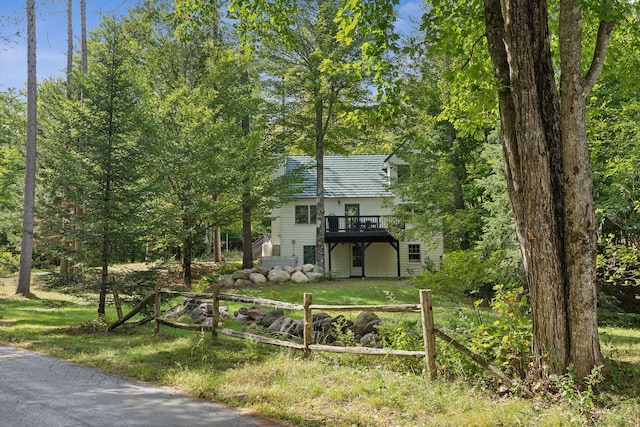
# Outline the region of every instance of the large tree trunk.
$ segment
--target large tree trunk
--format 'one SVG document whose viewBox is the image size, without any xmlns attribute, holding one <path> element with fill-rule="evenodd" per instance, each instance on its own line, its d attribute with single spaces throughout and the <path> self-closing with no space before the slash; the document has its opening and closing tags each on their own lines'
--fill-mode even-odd
<svg viewBox="0 0 640 427">
<path fill-rule="evenodd" d="M 191 232 L 184 241 L 182 247 L 182 274 L 185 287 L 190 287 L 192 283 L 192 263 L 193 241 L 193 235 Z"/>
<path fill-rule="evenodd" d="M 499 86 L 499 103 L 503 148 L 508 188 L 529 287 L 533 321 L 533 347 L 539 375 L 564 372 L 569 363 L 574 363 L 578 377 L 582 378 L 596 365 L 602 363 L 598 342 L 595 297 L 595 233 L 588 150 L 586 144 L 584 101 L 576 103 L 570 85 L 562 89 L 562 108 L 556 84 L 549 42 L 546 1 L 542 0 L 484 0 L 489 48 Z M 576 70 L 565 69 L 562 64 L 562 77 L 574 81 L 581 79 L 579 65 Z M 564 43 L 581 45 L 581 36 L 574 34 Z M 560 7 L 578 9 L 577 4 L 569 5 L 565 0 Z M 576 321 L 588 322 L 576 331 Z M 572 110 L 572 119 L 565 117 Z"/>
<path fill-rule="evenodd" d="M 222 254 L 221 233 L 220 229 L 219 227 L 215 227 L 214 232 L 214 259 L 215 263 L 222 262 L 223 258 Z"/>
<path fill-rule="evenodd" d="M 27 0 L 26 6 L 27 14 L 28 40 L 28 51 L 27 108 L 27 129 L 25 182 L 23 212 L 23 223 L 18 283 L 16 293 L 28 296 L 30 291 L 33 249 L 34 213 L 35 198 L 36 170 L 37 101 L 36 60 L 35 0 Z"/>
<path fill-rule="evenodd" d="M 253 267 L 253 262 L 252 227 L 251 221 L 252 213 L 251 186 L 248 176 L 244 185 L 244 191 L 242 195 L 242 219 L 243 251 L 243 260 L 242 267 L 245 269 L 249 269 Z M 248 138 L 250 131 L 250 118 L 248 115 L 243 118 L 241 123 L 243 136 Z M 242 84 L 245 85 L 248 83 L 248 72 L 244 70 L 242 77 Z"/>
<path fill-rule="evenodd" d="M 71 100 L 71 78 L 73 62 L 73 0 L 67 0 L 67 56 L 66 79 L 66 95 L 67 99 Z M 64 246 L 63 257 L 60 262 L 59 274 L 67 274 L 69 270 L 70 262 L 68 257 L 68 253 L 73 245 L 65 236 L 66 233 L 63 230 L 63 237 L 61 243 Z M 63 229 L 67 229 L 69 226 L 66 217 L 62 222 Z M 62 204 L 65 214 L 69 209 L 68 204 L 63 201 Z"/>
<path fill-rule="evenodd" d="M 561 3 L 559 36 L 561 75 L 560 85 L 561 101 L 561 117 L 565 202 L 564 216 L 566 235 L 565 245 L 567 278 L 569 337 L 570 345 L 568 362 L 576 367 L 576 374 L 580 378 L 588 374 L 592 367 L 604 364 L 599 343 L 597 325 L 596 264 L 596 249 L 597 227 L 592 194 L 593 190 L 589 151 L 586 133 L 586 98 L 602 68 L 610 35 L 613 28 L 613 22 L 601 22 L 598 34 L 598 41 L 591 67 L 586 77 L 582 77 L 582 17 L 579 0 L 566 0 Z"/>
<path fill-rule="evenodd" d="M 316 264 L 319 270 L 324 273 L 325 230 L 326 232 L 325 221 L 324 184 L 324 137 L 323 114 L 323 100 L 318 91 L 315 97 L 315 122 L 316 156 L 316 183 L 317 191 L 316 195 L 317 199 L 316 210 Z"/>
<path fill-rule="evenodd" d="M 253 267 L 253 249 L 252 234 L 251 217 L 250 194 L 248 191 L 243 194 L 242 211 L 242 227 L 243 257 L 242 268 L 249 269 Z"/>
</svg>

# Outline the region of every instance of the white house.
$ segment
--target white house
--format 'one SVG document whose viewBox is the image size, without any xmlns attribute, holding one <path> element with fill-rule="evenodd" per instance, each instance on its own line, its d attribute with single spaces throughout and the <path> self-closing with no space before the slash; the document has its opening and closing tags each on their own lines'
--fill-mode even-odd
<svg viewBox="0 0 640 427">
<path fill-rule="evenodd" d="M 399 241 L 389 232 L 394 227 L 402 227 L 406 225 L 394 223 L 390 216 L 393 204 L 398 201 L 388 188 L 390 180 L 398 177 L 398 170 L 402 171 L 402 162 L 392 155 L 353 155 L 349 156 L 326 155 L 324 161 L 325 226 L 325 268 L 334 277 L 403 277 L 422 271 L 428 258 L 437 269 L 444 249 L 441 237 L 432 242 L 410 241 Z M 315 160 L 307 156 L 287 156 L 283 173 L 289 173 L 305 165 L 304 180 L 297 198 L 272 211 L 272 244 L 274 256 L 297 258 L 296 265 L 315 264 L 316 242 L 316 177 Z"/>
</svg>

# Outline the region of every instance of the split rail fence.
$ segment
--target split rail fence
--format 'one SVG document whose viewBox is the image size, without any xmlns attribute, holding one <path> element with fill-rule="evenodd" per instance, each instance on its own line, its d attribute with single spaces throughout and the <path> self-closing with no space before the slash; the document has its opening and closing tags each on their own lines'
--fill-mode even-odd
<svg viewBox="0 0 640 427">
<path fill-rule="evenodd" d="M 455 348 L 510 387 L 520 389 L 526 396 L 533 397 L 533 393 L 523 385 L 513 380 L 506 374 L 443 332 L 435 328 L 434 323 L 431 290 L 419 290 L 420 304 L 370 305 L 334 305 L 312 304 L 312 293 L 304 293 L 303 304 L 297 304 L 241 295 L 221 293 L 219 285 L 215 285 L 213 293 L 184 292 L 165 290 L 158 288 L 130 312 L 109 327 L 110 331 L 121 325 L 136 314 L 153 299 L 155 303 L 155 334 L 159 333 L 160 325 L 181 329 L 211 332 L 214 337 L 218 334 L 239 338 L 252 340 L 258 342 L 303 351 L 306 358 L 313 350 L 337 353 L 353 353 L 367 355 L 411 357 L 425 357 L 428 377 L 436 379 L 436 337 Z M 414 351 L 361 347 L 348 347 L 318 344 L 313 343 L 312 317 L 314 310 L 339 311 L 363 311 L 397 313 L 421 313 L 424 347 L 424 351 Z M 240 302 L 287 310 L 303 311 L 303 343 L 298 343 L 230 329 L 218 327 L 220 301 Z M 211 299 L 213 306 L 212 326 L 175 322 L 161 316 L 162 295 L 194 298 Z"/>
</svg>

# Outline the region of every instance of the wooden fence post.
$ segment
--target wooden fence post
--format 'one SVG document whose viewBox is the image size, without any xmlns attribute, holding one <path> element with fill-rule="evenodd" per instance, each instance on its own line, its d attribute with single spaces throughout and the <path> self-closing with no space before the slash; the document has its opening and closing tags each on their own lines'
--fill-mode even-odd
<svg viewBox="0 0 640 427">
<path fill-rule="evenodd" d="M 117 311 L 118 319 L 120 322 L 123 318 L 123 314 L 122 307 L 119 295 L 118 289 L 116 284 L 113 284 L 112 289 L 114 299 L 114 303 Z"/>
<path fill-rule="evenodd" d="M 215 283 L 213 289 L 213 294 L 212 317 L 212 338 L 217 337 L 217 328 L 219 324 L 219 301 L 220 283 Z"/>
<path fill-rule="evenodd" d="M 158 334 L 160 329 L 160 324 L 159 320 L 160 314 L 161 299 L 160 292 L 160 288 L 156 286 L 155 295 L 155 334 Z"/>
<path fill-rule="evenodd" d="M 312 342 L 313 333 L 312 326 L 312 312 L 310 308 L 312 301 L 312 293 L 304 293 L 304 297 L 303 304 L 304 308 L 303 327 L 303 333 L 304 355 L 305 359 L 309 357 L 311 353 L 311 351 L 309 347 Z"/>
<path fill-rule="evenodd" d="M 420 290 L 420 298 L 422 318 L 423 335 L 426 361 L 429 379 L 433 380 L 436 376 L 436 366 L 435 353 L 436 349 L 435 344 L 434 323 L 433 314 L 431 292 L 430 290 Z"/>
</svg>

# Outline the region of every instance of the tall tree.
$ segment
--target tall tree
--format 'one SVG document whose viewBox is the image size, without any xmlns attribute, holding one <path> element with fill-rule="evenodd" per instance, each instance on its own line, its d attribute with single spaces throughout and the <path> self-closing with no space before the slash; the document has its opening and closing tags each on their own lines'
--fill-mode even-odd
<svg viewBox="0 0 640 427">
<path fill-rule="evenodd" d="M 560 88 L 558 92 L 549 35 L 549 13 L 546 1 L 513 1 L 485 0 L 484 9 L 488 46 L 499 87 L 498 92 L 504 154 L 509 192 L 529 285 L 534 327 L 533 346 L 539 361 L 538 369 L 541 374 L 548 363 L 552 372 L 563 372 L 571 363 L 575 366 L 577 377 L 583 378 L 596 366 L 604 364 L 598 338 L 595 282 L 596 224 L 593 204 L 590 156 L 586 138 L 586 99 L 602 69 L 610 35 L 615 23 L 605 13 L 599 23 L 596 46 L 587 73 L 583 74 L 583 4 L 576 0 L 562 0 L 560 4 L 559 41 L 560 63 Z"/>
<path fill-rule="evenodd" d="M 249 23 L 248 33 L 259 47 L 260 54 L 271 62 L 267 72 L 274 87 L 274 97 L 283 97 L 285 109 L 282 122 L 283 137 L 316 159 L 316 265 L 324 270 L 325 232 L 324 185 L 324 152 L 348 152 L 347 144 L 355 139 L 349 128 L 353 123 L 344 119 L 359 106 L 372 104 L 373 98 L 366 85 L 372 83 L 366 72 L 356 66 L 362 55 L 361 46 L 366 40 L 365 31 L 358 30 L 351 34 L 352 44 L 340 43 L 337 38 L 341 28 L 336 18 L 342 13 L 340 1 L 319 1 L 307 0 L 295 5 L 283 2 L 267 7 L 270 21 L 266 23 L 249 17 L 251 9 L 263 7 L 256 2 L 233 2 L 242 23 Z M 241 3 L 249 6 L 248 8 L 240 7 Z"/>
<path fill-rule="evenodd" d="M 45 100 L 43 111 L 43 135 L 48 147 L 43 160 L 46 164 L 49 194 L 43 195 L 43 199 L 50 199 L 49 208 L 56 205 L 58 200 L 77 200 L 82 202 L 83 210 L 82 215 L 54 208 L 69 221 L 69 226 L 59 229 L 60 220 L 53 221 L 66 241 L 76 241 L 80 243 L 73 259 L 90 267 L 100 267 L 98 315 L 105 315 L 106 295 L 111 284 L 109 266 L 118 255 L 127 253 L 132 241 L 138 234 L 140 216 L 146 197 L 147 184 L 143 169 L 148 143 L 146 121 L 142 120 L 141 104 L 143 88 L 139 81 L 139 69 L 134 48 L 125 37 L 121 26 L 112 19 L 105 19 L 90 41 L 91 53 L 88 58 L 91 66 L 87 73 L 76 69 L 72 79 L 74 95 L 71 100 L 66 97 L 65 85 L 59 81 L 44 81 L 42 95 Z M 51 226 L 43 219 L 42 230 Z"/>
<path fill-rule="evenodd" d="M 19 275 L 16 293 L 28 296 L 30 292 L 32 259 L 33 253 L 34 211 L 35 203 L 36 169 L 37 109 L 36 51 L 35 0 L 27 0 L 26 4 L 27 18 L 28 60 L 27 68 L 28 72 L 27 85 L 27 128 L 25 182 L 24 194 L 22 241 L 21 246 Z"/>
</svg>

